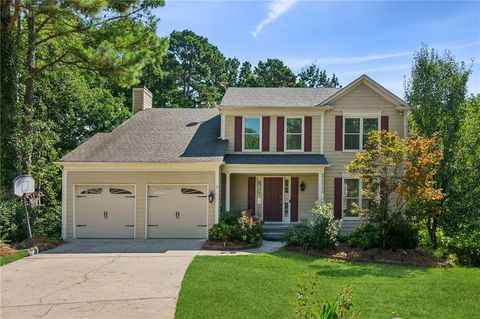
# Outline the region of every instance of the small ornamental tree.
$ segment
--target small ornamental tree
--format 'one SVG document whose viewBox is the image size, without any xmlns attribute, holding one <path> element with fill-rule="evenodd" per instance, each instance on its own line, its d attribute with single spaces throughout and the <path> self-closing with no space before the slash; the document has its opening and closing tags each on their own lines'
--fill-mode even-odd
<svg viewBox="0 0 480 319">
<path fill-rule="evenodd" d="M 435 178 L 438 168 L 443 157 L 443 151 L 437 148 L 437 136 L 434 134 L 432 138 L 418 137 L 412 139 L 407 142 L 407 159 L 405 163 L 405 175 L 400 190 L 404 197 L 408 205 L 409 211 L 413 218 L 419 221 L 425 221 L 432 245 L 435 247 L 437 244 L 436 232 L 438 223 L 438 219 L 442 211 L 442 203 L 445 196 L 440 188 L 435 187 Z"/>
<path fill-rule="evenodd" d="M 369 222 L 378 223 L 381 230 L 381 237 L 382 247 L 386 247 L 386 236 L 390 228 L 401 215 L 405 204 L 401 194 L 397 194 L 396 200 L 391 201 L 394 197 L 394 193 L 398 193 L 401 187 L 403 179 L 403 166 L 406 158 L 407 148 L 405 141 L 397 134 L 382 130 L 384 131 L 371 131 L 365 146 L 366 151 L 357 153 L 354 160 L 347 167 L 347 171 L 356 176 L 362 179 L 363 185 L 362 195 L 371 201 L 368 209 L 355 208 L 356 212 Z"/>
<path fill-rule="evenodd" d="M 441 211 L 442 200 L 444 196 L 440 189 L 436 188 L 434 178 L 437 168 L 442 158 L 442 151 L 436 147 L 436 138 L 417 137 L 405 142 L 398 134 L 386 131 L 371 131 L 365 147 L 366 151 L 357 153 L 355 159 L 347 166 L 347 170 L 352 174 L 362 179 L 363 185 L 362 195 L 370 200 L 371 206 L 366 209 L 356 209 L 361 216 L 369 222 L 378 223 L 381 229 L 381 237 L 383 248 L 386 243 L 386 236 L 389 230 L 402 215 L 407 205 L 410 210 L 410 215 L 417 221 L 425 221 L 434 246 L 436 242 L 437 219 Z"/>
</svg>

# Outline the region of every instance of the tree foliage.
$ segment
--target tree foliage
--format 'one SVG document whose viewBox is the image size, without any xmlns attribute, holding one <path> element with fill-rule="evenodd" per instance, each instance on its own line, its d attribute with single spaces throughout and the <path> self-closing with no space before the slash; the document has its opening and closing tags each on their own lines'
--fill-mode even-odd
<svg viewBox="0 0 480 319">
<path fill-rule="evenodd" d="M 435 139 L 420 137 L 406 141 L 395 133 L 382 130 L 370 132 L 365 147 L 366 151 L 357 153 L 354 160 L 347 166 L 347 170 L 352 174 L 362 179 L 363 185 L 362 195 L 370 200 L 369 208 L 357 208 L 358 213 L 369 222 L 377 223 L 380 227 L 382 244 L 385 248 L 387 236 L 391 227 L 399 223 L 407 203 L 409 207 L 415 207 L 414 216 L 418 220 L 434 220 L 438 219 L 439 210 L 432 205 L 440 202 L 443 197 L 441 190 L 435 187 L 434 178 L 437 168 L 442 157 L 442 151 L 437 148 Z M 428 231 L 435 233 L 436 228 Z M 436 222 L 430 226 L 436 227 Z"/>
<path fill-rule="evenodd" d="M 476 195 L 478 191 L 478 169 L 476 165 L 480 160 L 480 154 L 478 148 L 479 141 L 475 139 L 479 132 L 474 130 L 478 125 L 478 116 L 474 115 L 476 106 L 475 97 L 465 103 L 467 92 L 467 83 L 471 74 L 471 69 L 462 62 L 458 62 L 448 51 L 441 55 L 435 50 L 430 50 L 426 45 L 415 54 L 410 78 L 405 84 L 406 100 L 412 107 L 411 121 L 414 131 L 421 135 L 429 137 L 437 135 L 439 146 L 443 151 L 443 159 L 436 171 L 435 178 L 438 187 L 442 189 L 445 194 L 442 214 L 438 222 L 449 235 L 453 235 L 463 227 L 475 224 L 474 220 L 479 218 L 480 201 Z"/>
<path fill-rule="evenodd" d="M 298 75 L 298 86 L 313 88 L 336 88 L 340 86 L 338 79 L 334 73 L 330 79 L 325 70 L 321 70 L 315 63 L 311 63 L 310 65 L 303 67 L 301 71 Z"/>
</svg>

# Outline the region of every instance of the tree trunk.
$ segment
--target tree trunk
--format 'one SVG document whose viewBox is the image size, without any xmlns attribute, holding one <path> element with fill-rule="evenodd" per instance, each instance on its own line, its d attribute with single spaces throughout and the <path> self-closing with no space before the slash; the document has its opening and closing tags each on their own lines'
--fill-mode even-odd
<svg viewBox="0 0 480 319">
<path fill-rule="evenodd" d="M 6 1 L 1 4 L 0 23 L 0 41 L 1 45 L 0 58 L 0 106 L 0 127 L 1 131 L 0 138 L 0 160 L 2 164 L 0 174 L 1 178 L 0 189 L 0 193 L 3 195 L 10 193 L 11 185 L 13 179 L 17 173 L 16 168 L 17 153 L 13 146 L 11 140 L 14 133 L 18 110 L 18 105 L 17 101 L 18 97 L 18 58 L 17 45 L 13 30 L 10 26 L 14 21 L 15 17 L 11 1 Z"/>
<path fill-rule="evenodd" d="M 36 69 L 35 71 L 36 48 L 35 43 L 36 39 L 35 20 L 35 10 L 29 5 L 27 5 L 27 48 L 26 63 L 27 75 L 25 85 L 24 106 L 24 110 L 22 120 L 22 133 L 24 137 L 30 136 L 32 132 L 32 125 L 31 120 L 33 112 L 34 103 L 35 85 Z M 25 173 L 29 173 L 31 166 L 33 149 L 28 142 L 23 153 L 22 169 Z"/>
<path fill-rule="evenodd" d="M 438 245 L 436 232 L 438 224 L 438 221 L 436 217 L 430 217 L 428 218 L 427 219 L 427 229 L 431 240 L 432 246 L 433 248 L 437 248 L 437 244 Z"/>
</svg>

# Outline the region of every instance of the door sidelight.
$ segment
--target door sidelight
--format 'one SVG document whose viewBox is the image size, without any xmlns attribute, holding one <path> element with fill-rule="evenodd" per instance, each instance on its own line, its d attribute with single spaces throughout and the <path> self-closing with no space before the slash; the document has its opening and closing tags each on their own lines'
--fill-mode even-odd
<svg viewBox="0 0 480 319">
<path fill-rule="evenodd" d="M 104 219 L 108 219 L 108 211 L 104 211 Z"/>
<path fill-rule="evenodd" d="M 175 212 L 176 219 L 179 219 L 180 217 L 180 212 L 176 211 L 178 212 Z"/>
</svg>

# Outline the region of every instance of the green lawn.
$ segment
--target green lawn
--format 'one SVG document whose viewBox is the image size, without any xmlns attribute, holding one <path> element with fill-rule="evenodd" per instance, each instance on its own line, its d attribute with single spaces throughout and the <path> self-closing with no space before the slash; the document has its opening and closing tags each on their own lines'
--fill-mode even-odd
<svg viewBox="0 0 480 319">
<path fill-rule="evenodd" d="M 298 289 L 299 279 L 318 277 L 320 282 L 322 300 L 333 301 L 338 293 L 348 285 L 353 291 L 354 309 L 361 310 L 359 318 L 391 318 L 395 315 L 405 318 L 478 318 L 480 311 L 480 269 L 462 268 L 420 268 L 364 263 L 347 263 L 316 259 L 291 252 L 282 251 L 278 253 L 243 256 L 223 256 L 219 257 L 197 256 L 187 271 L 180 294 L 176 314 L 176 318 L 291 318 L 295 308 L 295 294 Z"/>
<path fill-rule="evenodd" d="M 0 257 L 0 266 L 10 263 L 25 257 L 28 256 L 28 252 L 27 252 L 23 250 L 19 251 L 13 255 L 10 256 Z"/>
</svg>

